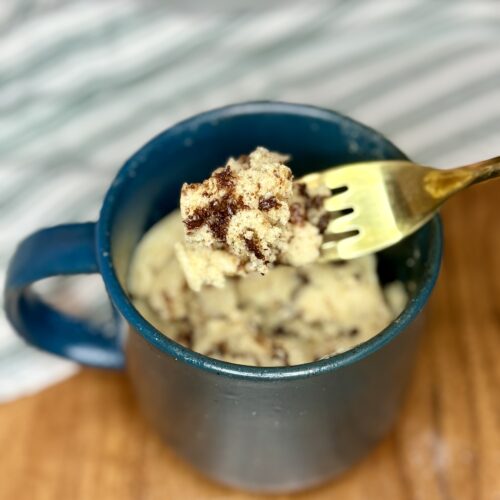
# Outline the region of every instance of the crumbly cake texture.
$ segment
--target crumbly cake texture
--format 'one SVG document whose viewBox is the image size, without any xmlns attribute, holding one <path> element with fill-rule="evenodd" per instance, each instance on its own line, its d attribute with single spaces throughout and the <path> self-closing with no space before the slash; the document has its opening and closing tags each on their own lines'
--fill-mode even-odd
<svg viewBox="0 0 500 500">
<path fill-rule="evenodd" d="M 275 265 L 264 277 L 256 273 L 243 277 L 227 278 L 224 288 L 206 287 L 195 293 L 189 286 L 179 263 L 179 253 L 175 250 L 185 237 L 179 212 L 174 212 L 152 227 L 138 245 L 131 265 L 128 284 L 129 292 L 136 307 L 145 318 L 167 336 L 193 350 L 220 360 L 254 366 L 285 366 L 306 363 L 347 350 L 371 338 L 388 325 L 401 311 L 408 299 L 402 283 L 394 283 L 383 289 L 378 280 L 375 257 L 371 256 L 346 262 L 323 264 L 314 263 L 298 267 Z M 309 222 L 306 216 L 301 223 Z"/>
<path fill-rule="evenodd" d="M 322 240 L 321 233 L 325 228 L 326 214 L 322 208 L 323 199 L 330 194 L 328 190 L 312 192 L 305 185 L 294 183 L 292 172 L 285 164 L 287 156 L 259 147 L 247 156 L 229 159 L 226 165 L 215 170 L 211 176 L 201 183 L 184 184 L 181 191 L 180 209 L 185 228 L 185 242 L 176 245 L 176 251 L 189 285 L 193 290 L 198 291 L 205 285 L 223 287 L 227 276 L 240 276 L 255 272 L 264 274 L 275 264 L 280 262 L 296 266 L 314 262 L 319 255 L 319 248 Z"/>
</svg>

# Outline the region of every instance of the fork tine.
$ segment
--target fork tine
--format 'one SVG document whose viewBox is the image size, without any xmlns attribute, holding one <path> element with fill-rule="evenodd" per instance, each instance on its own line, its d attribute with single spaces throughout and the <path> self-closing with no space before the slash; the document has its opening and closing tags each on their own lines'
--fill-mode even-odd
<svg viewBox="0 0 500 500">
<path fill-rule="evenodd" d="M 337 246 L 336 253 L 338 256 L 338 258 L 345 258 L 351 256 L 351 258 L 359 257 L 363 252 L 360 253 L 360 249 L 359 244 L 362 237 L 361 233 L 353 236 L 345 238 L 339 241 Z"/>
<path fill-rule="evenodd" d="M 322 244 L 321 249 L 321 254 L 317 262 L 329 262 L 335 260 L 341 260 L 338 251 L 338 246 L 337 242 L 332 241 L 330 242 L 326 242 Z"/>
<path fill-rule="evenodd" d="M 350 199 L 349 195 L 347 190 L 346 192 L 335 195 L 328 198 L 324 201 L 324 209 L 330 212 L 340 211 L 349 208 L 351 208 L 349 203 Z"/>
<path fill-rule="evenodd" d="M 324 234 L 337 233 L 344 233 L 358 229 L 355 226 L 354 222 L 357 217 L 356 211 L 343 215 L 330 221 Z"/>
<path fill-rule="evenodd" d="M 337 241 L 325 241 L 321 246 L 321 251 L 320 262 L 326 262 L 336 260 L 342 260 L 349 257 L 349 253 L 355 251 L 357 243 L 360 238 L 360 234 L 351 234 Z"/>
</svg>

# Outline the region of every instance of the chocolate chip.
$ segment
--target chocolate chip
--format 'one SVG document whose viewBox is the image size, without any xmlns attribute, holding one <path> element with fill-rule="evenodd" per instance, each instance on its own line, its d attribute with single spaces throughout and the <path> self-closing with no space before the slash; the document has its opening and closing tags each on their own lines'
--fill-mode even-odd
<svg viewBox="0 0 500 500">
<path fill-rule="evenodd" d="M 343 260 L 338 260 L 336 261 L 332 261 L 331 264 L 332 266 L 337 267 L 343 267 L 347 265 L 347 261 Z"/>
<path fill-rule="evenodd" d="M 331 214 L 329 213 L 324 213 L 319 219 L 317 226 L 320 233 L 321 234 L 323 234 L 326 230 L 331 219 Z"/>
<path fill-rule="evenodd" d="M 248 250 L 255 255 L 256 258 L 260 260 L 264 260 L 266 258 L 265 257 L 260 246 L 259 241 L 254 233 L 251 238 L 244 237 L 245 244 Z"/>
<path fill-rule="evenodd" d="M 235 199 L 229 191 L 218 199 L 212 201 L 206 206 L 195 209 L 192 215 L 188 216 L 184 221 L 185 226 L 189 232 L 199 228 L 207 224 L 215 238 L 220 242 L 225 242 L 230 219 L 241 209 L 247 208 L 241 196 Z"/>
<path fill-rule="evenodd" d="M 306 219 L 306 215 L 304 206 L 300 203 L 299 202 L 295 202 L 290 205 L 290 218 L 289 220 L 291 224 L 294 224 L 299 225 L 304 223 Z"/>
<path fill-rule="evenodd" d="M 208 205 L 195 209 L 193 213 L 184 220 L 184 223 L 188 232 L 198 229 L 204 225 L 208 225 L 214 236 L 220 242 L 225 242 L 229 222 L 232 216 L 239 210 L 246 207 L 241 196 L 235 197 L 234 192 L 235 183 L 233 173 L 229 165 L 217 172 L 213 174 L 219 189 L 226 192 L 218 199 L 212 200 Z"/>
<path fill-rule="evenodd" d="M 302 183 L 296 183 L 297 186 L 299 194 L 300 195 L 304 197 L 308 197 L 306 184 Z"/>
<path fill-rule="evenodd" d="M 283 326 L 277 326 L 279 327 L 275 327 L 272 332 L 274 336 L 282 336 L 286 335 L 286 332 Z"/>
<path fill-rule="evenodd" d="M 268 198 L 260 198 L 258 206 L 259 210 L 266 211 L 268 211 L 274 208 L 276 208 L 280 206 L 280 202 L 273 196 L 272 196 Z"/>
<path fill-rule="evenodd" d="M 185 346 L 189 348 L 192 348 L 193 340 L 193 336 L 192 331 L 187 331 L 183 332 L 177 336 L 177 341 Z"/>
<path fill-rule="evenodd" d="M 297 188 L 299 195 L 304 198 L 305 208 L 308 210 L 312 208 L 315 209 L 319 209 L 323 208 L 324 201 L 326 197 L 320 195 L 310 196 L 307 191 L 307 186 L 303 183 L 297 183 Z"/>
<path fill-rule="evenodd" d="M 209 214 L 206 207 L 199 207 L 194 210 L 193 214 L 187 217 L 184 221 L 187 230 L 190 232 L 206 224 Z"/>
<path fill-rule="evenodd" d="M 215 345 L 216 349 L 216 350 L 219 355 L 223 356 L 227 354 L 227 343 L 223 341 L 220 342 Z"/>
<path fill-rule="evenodd" d="M 304 273 L 298 271 L 297 276 L 299 278 L 300 282 L 302 285 L 306 285 L 310 283 L 310 279 L 308 275 Z"/>
<path fill-rule="evenodd" d="M 215 178 L 217 185 L 219 189 L 234 189 L 234 178 L 233 173 L 229 165 L 228 165 L 219 172 L 213 174 L 214 179 Z"/>
<path fill-rule="evenodd" d="M 347 335 L 350 337 L 354 337 L 358 335 L 359 333 L 359 329 L 357 328 L 350 328 L 352 329 L 348 330 Z"/>
<path fill-rule="evenodd" d="M 226 194 L 219 200 L 215 200 L 210 203 L 209 208 L 211 215 L 209 223 L 209 226 L 215 238 L 222 242 L 225 242 L 230 219 L 241 209 L 247 208 L 241 196 L 237 198 L 232 197 L 230 194 Z"/>
<path fill-rule="evenodd" d="M 323 208 L 324 201 L 325 197 L 317 195 L 306 199 L 306 208 L 311 209 L 309 208 L 319 209 Z"/>
</svg>

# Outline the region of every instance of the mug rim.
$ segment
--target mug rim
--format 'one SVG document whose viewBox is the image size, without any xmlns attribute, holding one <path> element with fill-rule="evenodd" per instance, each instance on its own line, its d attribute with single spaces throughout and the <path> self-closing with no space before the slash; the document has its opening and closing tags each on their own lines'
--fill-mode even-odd
<svg viewBox="0 0 500 500">
<path fill-rule="evenodd" d="M 397 337 L 418 315 L 426 304 L 434 287 L 440 270 L 442 253 L 442 226 L 439 214 L 432 218 L 424 227 L 430 227 L 430 235 L 429 264 L 425 267 L 422 283 L 406 305 L 402 313 L 385 328 L 370 339 L 345 352 L 323 359 L 303 364 L 284 367 L 260 367 L 236 364 L 218 360 L 196 352 L 179 344 L 162 333 L 144 318 L 134 306 L 119 281 L 112 263 L 111 255 L 110 226 L 113 214 L 114 203 L 131 167 L 135 168 L 134 161 L 138 156 L 144 157 L 160 138 L 167 134 L 178 134 L 185 130 L 192 130 L 204 123 L 236 115 L 262 113 L 286 113 L 324 119 L 356 127 L 368 132 L 379 140 L 388 144 L 401 154 L 404 159 L 408 157 L 380 133 L 366 125 L 335 111 L 307 104 L 289 103 L 277 101 L 252 101 L 219 107 L 190 117 L 160 132 L 131 156 L 124 164 L 118 172 L 105 195 L 96 229 L 96 245 L 98 264 L 104 283 L 113 303 L 127 321 L 148 343 L 177 360 L 214 374 L 250 380 L 278 380 L 308 377 L 323 374 L 357 362 L 372 354 Z"/>
</svg>

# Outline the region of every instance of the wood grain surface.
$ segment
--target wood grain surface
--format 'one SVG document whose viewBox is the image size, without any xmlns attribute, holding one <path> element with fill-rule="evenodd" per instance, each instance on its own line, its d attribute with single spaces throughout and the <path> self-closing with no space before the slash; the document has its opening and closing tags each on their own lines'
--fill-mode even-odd
<svg viewBox="0 0 500 500">
<path fill-rule="evenodd" d="M 474 188 L 451 201 L 444 211 L 446 247 L 443 271 L 429 308 L 428 329 L 420 348 L 417 366 L 401 417 L 391 435 L 357 466 L 337 480 L 321 488 L 298 495 L 275 496 L 270 498 L 366 500 L 500 499 L 500 186 L 498 182 Z M 203 478 L 166 448 L 140 414 L 123 374 L 84 370 L 72 379 L 37 395 L 0 407 L 0 500 L 158 500 L 171 499 L 194 500 L 244 500 L 264 497 L 224 488 Z"/>
</svg>

